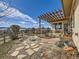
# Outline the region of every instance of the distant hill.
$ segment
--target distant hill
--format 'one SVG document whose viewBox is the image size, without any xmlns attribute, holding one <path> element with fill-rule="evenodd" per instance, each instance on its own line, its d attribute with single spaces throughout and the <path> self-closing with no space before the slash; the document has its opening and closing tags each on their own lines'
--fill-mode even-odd
<svg viewBox="0 0 79 59">
<path fill-rule="evenodd" d="M 0 27 L 0 30 L 5 30 L 10 27 Z M 21 27 L 20 29 L 27 29 L 22 27 Z"/>
<path fill-rule="evenodd" d="M 0 30 L 5 30 L 9 27 L 0 27 Z"/>
</svg>

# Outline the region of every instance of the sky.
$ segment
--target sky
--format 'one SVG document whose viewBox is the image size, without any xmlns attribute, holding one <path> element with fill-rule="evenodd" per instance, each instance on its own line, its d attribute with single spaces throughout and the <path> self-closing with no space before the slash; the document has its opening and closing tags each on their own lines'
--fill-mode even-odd
<svg viewBox="0 0 79 59">
<path fill-rule="evenodd" d="M 58 9 L 62 9 L 61 2 L 60 0 L 4 0 L 0 0 L 1 1 L 0 5 L 1 6 L 0 10 L 1 9 L 2 12 L 3 10 L 3 14 L 1 12 L 1 15 L 5 14 L 6 13 L 11 12 L 9 15 L 2 18 L 1 18 L 0 22 L 1 20 L 0 25 L 0 27 L 4 26 L 6 26 L 4 27 L 9 26 L 13 24 L 17 24 L 23 27 L 31 27 L 35 26 L 36 27 L 37 26 L 38 27 L 37 23 L 38 25 L 38 21 L 37 17 L 42 14 L 44 13 L 53 11 Z M 47 22 L 43 21 L 42 25 L 43 23 L 43 26 L 49 26 Z M 2 5 L 1 3 L 4 1 L 5 1 L 5 5 Z M 5 11 L 5 7 L 6 9 L 8 5 L 9 7 L 7 11 Z"/>
</svg>

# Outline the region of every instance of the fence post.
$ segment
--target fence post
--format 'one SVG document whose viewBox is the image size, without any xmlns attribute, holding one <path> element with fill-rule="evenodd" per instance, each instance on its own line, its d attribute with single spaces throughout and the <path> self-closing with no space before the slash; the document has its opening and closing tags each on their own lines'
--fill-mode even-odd
<svg viewBox="0 0 79 59">
<path fill-rule="evenodd" d="M 3 38 L 5 44 L 5 29 L 3 32 Z"/>
</svg>

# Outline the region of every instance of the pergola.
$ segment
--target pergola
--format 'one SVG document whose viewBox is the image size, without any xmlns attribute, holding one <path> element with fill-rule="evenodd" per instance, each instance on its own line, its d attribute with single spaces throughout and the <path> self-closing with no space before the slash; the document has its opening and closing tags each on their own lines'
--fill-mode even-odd
<svg viewBox="0 0 79 59">
<path fill-rule="evenodd" d="M 55 25 L 59 23 L 62 23 L 62 30 L 64 34 L 64 30 L 66 28 L 66 26 L 63 25 L 66 24 L 69 26 L 67 27 L 68 30 L 70 30 L 69 28 L 72 28 L 72 18 L 71 18 L 72 11 L 71 11 L 73 6 L 73 2 L 74 0 L 61 0 L 61 3 L 62 3 L 62 10 L 59 9 L 59 10 L 56 10 L 54 12 L 48 12 L 41 15 L 37 17 L 39 18 L 39 27 L 41 27 L 41 24 L 40 23 L 41 23 L 41 20 L 44 20 L 50 23 L 50 24 L 55 24 Z M 55 26 L 56 29 L 56 26 Z M 68 28 L 69 27 L 69 28 Z"/>
<path fill-rule="evenodd" d="M 38 17 L 38 18 L 49 22 L 50 23 L 61 22 L 67 19 L 64 15 L 63 11 L 61 10 L 56 10 L 53 12 L 48 12 L 39 16 Z"/>
<path fill-rule="evenodd" d="M 41 29 L 41 20 L 44 20 L 53 25 L 54 25 L 54 29 L 56 29 L 52 31 L 57 32 L 61 32 L 65 29 L 62 28 L 65 21 L 67 21 L 68 17 L 65 17 L 63 11 L 64 10 L 56 10 L 53 12 L 48 12 L 43 14 L 39 16 L 38 15 L 39 21 L 39 26 Z M 57 25 L 59 25 L 60 24 L 61 29 L 57 29 Z"/>
</svg>

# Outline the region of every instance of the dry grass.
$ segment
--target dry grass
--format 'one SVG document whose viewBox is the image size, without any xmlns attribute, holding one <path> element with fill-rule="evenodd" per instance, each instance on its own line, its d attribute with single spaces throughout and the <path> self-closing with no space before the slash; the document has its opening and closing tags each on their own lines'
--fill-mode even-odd
<svg viewBox="0 0 79 59">
<path fill-rule="evenodd" d="M 11 41 L 9 42 L 8 42 L 4 44 L 0 45 L 0 59 L 6 55 L 11 48 L 13 44 Z"/>
</svg>

